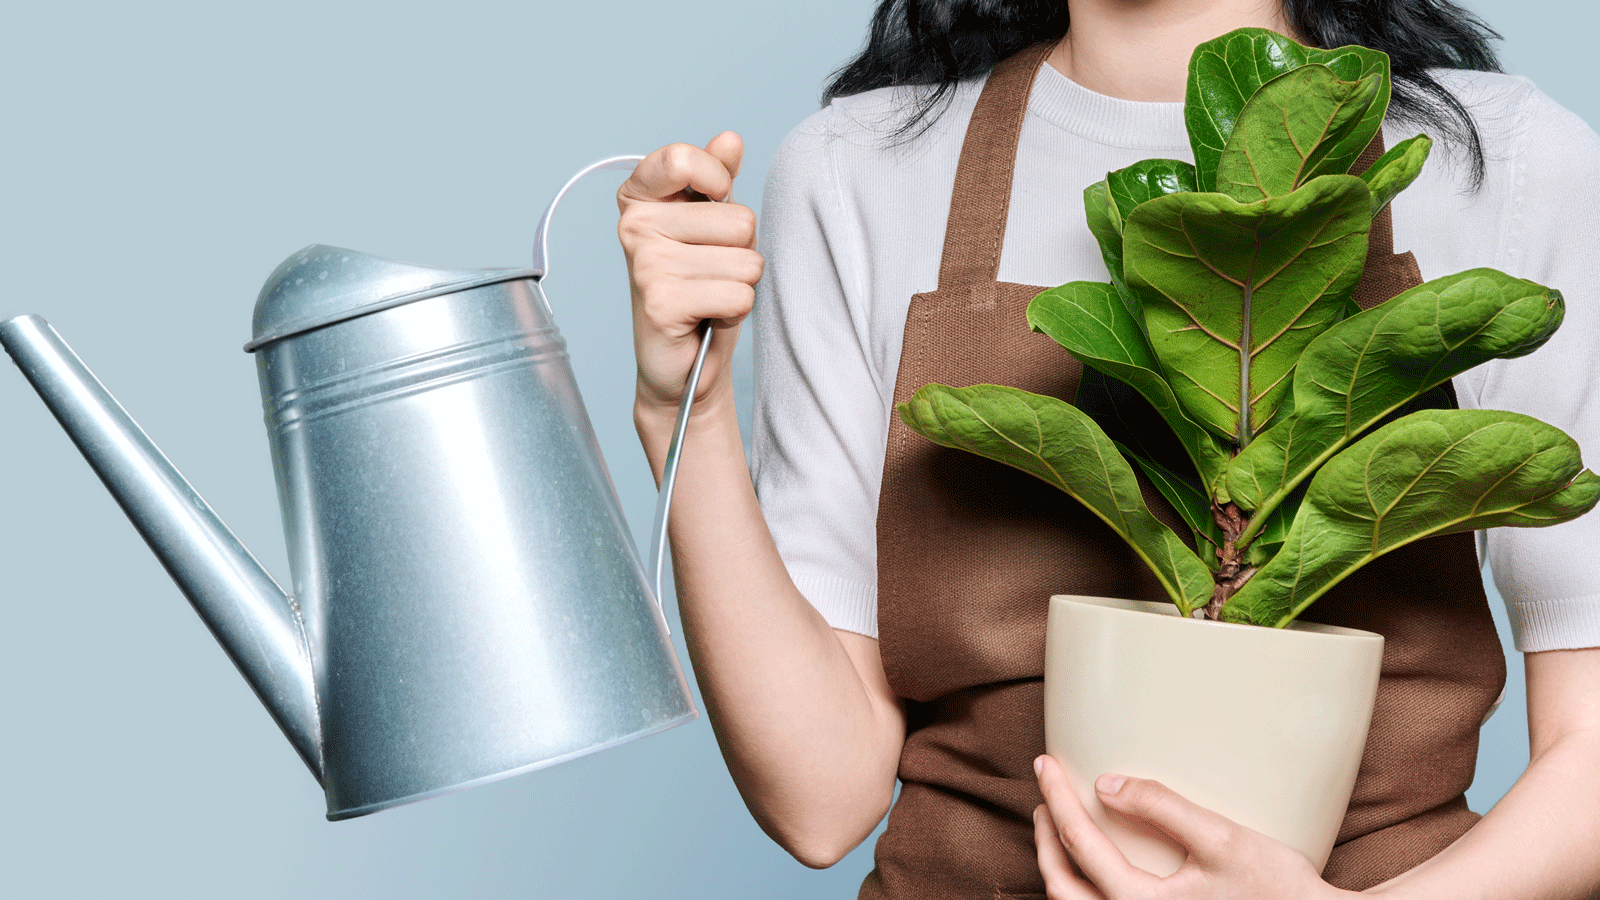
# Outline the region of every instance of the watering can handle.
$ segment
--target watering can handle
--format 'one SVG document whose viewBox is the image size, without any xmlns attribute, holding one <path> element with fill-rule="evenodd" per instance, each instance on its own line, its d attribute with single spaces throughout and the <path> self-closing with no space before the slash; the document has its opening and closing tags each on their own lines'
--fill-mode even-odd
<svg viewBox="0 0 1600 900">
<path fill-rule="evenodd" d="M 545 210 L 537 226 L 533 245 L 532 270 L 542 278 L 548 277 L 548 228 L 555 209 L 565 194 L 578 182 L 591 173 L 609 170 L 632 170 L 645 157 L 637 155 L 628 155 L 608 158 L 592 163 L 571 177 L 560 189 Z"/>
<path fill-rule="evenodd" d="M 707 319 L 699 324 L 700 339 L 695 361 L 688 375 L 665 461 L 654 518 L 650 547 L 653 592 L 662 616 L 663 625 L 671 632 L 665 616 L 662 578 L 667 546 L 666 526 L 683 442 L 692 405 L 713 333 L 712 323 Z M 601 160 L 586 167 L 570 178 L 547 207 L 537 227 L 533 250 L 533 268 L 542 279 L 548 275 L 548 226 L 557 204 L 572 186 L 587 175 L 597 171 L 632 169 L 644 156 L 620 156 Z"/>
</svg>

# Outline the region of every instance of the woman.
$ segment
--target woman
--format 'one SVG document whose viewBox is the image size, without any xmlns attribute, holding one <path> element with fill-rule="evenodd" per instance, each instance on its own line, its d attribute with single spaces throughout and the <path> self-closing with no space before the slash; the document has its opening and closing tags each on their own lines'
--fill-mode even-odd
<svg viewBox="0 0 1600 900">
<path fill-rule="evenodd" d="M 1402 92 L 1426 96 L 1428 65 L 1493 66 L 1480 30 L 1458 8 L 1433 0 L 1367 4 L 1217 0 L 923 3 L 909 27 L 896 0 L 885 0 L 867 53 L 835 84 L 835 100 L 789 136 L 770 173 L 761 256 L 748 208 L 680 202 L 699 195 L 726 199 L 740 164 L 739 138 L 723 133 L 702 149 L 677 144 L 653 153 L 619 191 L 620 233 L 632 273 L 639 376 L 635 423 L 658 476 L 700 319 L 718 325 L 689 434 L 672 534 L 685 635 L 720 747 L 749 808 L 766 832 L 808 866 L 829 866 L 862 840 L 888 810 L 898 774 L 905 781 L 863 897 L 1321 897 L 1358 889 L 1404 897 L 1580 898 L 1600 893 L 1600 649 L 1592 552 L 1600 537 L 1594 521 L 1491 539 L 1488 551 L 1515 616 L 1528 674 L 1532 763 L 1507 797 L 1479 822 L 1461 802 L 1479 719 L 1502 676 L 1497 649 L 1485 646 L 1483 601 L 1444 597 L 1419 632 L 1425 667 L 1385 681 L 1408 712 L 1380 730 L 1404 789 L 1369 779 L 1356 790 L 1367 823 L 1350 820 L 1325 882 L 1295 851 L 1192 805 L 1154 782 L 1105 776 L 1096 785 L 1107 806 L 1156 822 L 1190 850 L 1185 867 L 1164 881 L 1131 869 L 1087 819 L 1052 760 L 1038 758 L 1037 611 L 955 591 L 924 609 L 903 595 L 900 578 L 937 587 L 1011 577 L 999 563 L 975 576 L 952 562 L 948 510 L 927 507 L 895 479 L 902 462 L 888 415 L 891 399 L 923 372 L 950 372 L 975 321 L 940 329 L 955 308 L 948 268 L 983 254 L 961 243 L 974 228 L 996 230 L 979 307 L 1017 287 L 1105 277 L 1082 217 L 1081 190 L 1108 171 L 1147 157 L 1188 155 L 1179 109 L 1190 51 L 1197 43 L 1241 26 L 1262 26 L 1327 47 L 1357 41 L 1391 52 Z M 1600 191 L 1600 139 L 1521 80 L 1447 71 L 1442 97 L 1460 97 L 1473 119 L 1436 112 L 1428 130 L 1456 137 L 1394 205 L 1394 243 L 1432 276 L 1488 264 L 1565 290 L 1568 323 L 1541 353 L 1457 378 L 1460 403 L 1533 411 L 1600 455 L 1600 432 L 1582 397 L 1600 395 L 1600 304 L 1592 298 L 1600 224 L 1585 212 Z M 763 496 L 758 506 L 735 421 L 727 358 L 762 283 L 754 476 Z M 917 117 L 918 92 L 884 86 L 930 80 L 918 52 L 933 58 L 934 78 L 969 74 Z M 1139 590 L 1135 568 L 1109 559 L 1074 577 Z M 1386 124 L 1390 144 L 1416 132 L 1416 115 Z M 1447 581 L 1474 567 L 1455 544 Z M 986 100 L 983 88 L 1004 79 L 1010 93 Z M 958 177 L 962 159 L 987 174 Z M 1049 40 L 1033 57 L 1014 52 Z"/>
</svg>

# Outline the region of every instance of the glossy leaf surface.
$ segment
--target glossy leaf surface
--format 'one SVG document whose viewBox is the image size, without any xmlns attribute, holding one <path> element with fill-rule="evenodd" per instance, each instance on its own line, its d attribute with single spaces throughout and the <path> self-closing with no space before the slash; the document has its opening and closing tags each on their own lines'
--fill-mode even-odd
<svg viewBox="0 0 1600 900">
<path fill-rule="evenodd" d="M 1084 192 L 1084 203 L 1088 227 L 1096 240 L 1108 269 L 1115 280 L 1122 277 L 1122 218 L 1110 193 L 1108 181 L 1100 181 L 1086 188 Z"/>
<path fill-rule="evenodd" d="M 1244 203 L 1288 194 L 1317 175 L 1348 173 L 1361 148 L 1352 153 L 1348 138 L 1362 125 L 1367 111 L 1375 102 L 1383 79 L 1375 73 L 1357 81 L 1342 81 L 1323 65 L 1305 65 L 1264 84 L 1247 102 L 1217 162 L 1216 190 Z"/>
<path fill-rule="evenodd" d="M 1243 109 L 1256 90 L 1278 76 L 1309 63 L 1327 66 L 1341 81 L 1356 81 L 1376 73 L 1382 78 L 1376 101 L 1363 117 L 1358 128 L 1342 141 L 1334 152 L 1344 156 L 1354 146 L 1353 160 L 1377 132 L 1389 102 L 1390 90 L 1388 58 L 1382 52 L 1354 46 L 1325 50 L 1302 47 L 1289 39 L 1262 28 L 1239 29 L 1197 46 L 1190 60 L 1184 114 L 1195 161 L 1199 191 L 1215 190 L 1217 163 Z"/>
<path fill-rule="evenodd" d="M 1128 316 L 1137 322 L 1140 332 L 1144 330 L 1143 315 L 1136 297 L 1125 283 L 1123 261 L 1123 220 L 1106 180 L 1087 187 L 1083 195 L 1088 226 L 1101 251 L 1102 258 L 1111 277 L 1111 283 L 1121 301 Z"/>
<path fill-rule="evenodd" d="M 1491 269 L 1475 269 L 1426 283 L 1333 326 L 1308 344 L 1294 373 L 1294 412 L 1267 430 L 1230 462 L 1226 482 L 1228 496 L 1244 509 L 1269 509 L 1335 452 L 1417 396 L 1490 359 L 1523 356 L 1544 344 L 1562 322 L 1564 307 L 1560 293 Z"/>
<path fill-rule="evenodd" d="M 1424 135 L 1418 135 L 1404 141 L 1389 149 L 1360 176 L 1368 185 L 1373 195 L 1372 215 L 1376 216 L 1398 193 L 1407 187 L 1415 180 L 1428 156 L 1432 145 L 1431 139 Z"/>
<path fill-rule="evenodd" d="M 1123 220 L 1139 205 L 1149 200 L 1175 193 L 1197 191 L 1194 166 L 1184 161 L 1167 159 L 1148 159 L 1108 174 L 1106 182 L 1108 191 Z"/>
<path fill-rule="evenodd" d="M 1185 615 L 1208 601 L 1213 587 L 1210 571 L 1180 538 L 1148 511 L 1132 468 L 1101 429 L 1088 416 L 1060 399 L 991 384 L 960 388 L 933 384 L 924 386 L 897 408 L 904 424 L 938 444 L 971 452 L 1035 475 L 1079 500 L 1118 533 L 1144 560 Z"/>
<path fill-rule="evenodd" d="M 1370 223 L 1370 192 L 1357 176 L 1335 175 L 1314 179 L 1288 196 L 1244 204 L 1217 193 L 1181 193 L 1158 198 L 1139 207 L 1125 222 L 1125 272 L 1129 286 L 1137 293 L 1145 315 L 1151 345 L 1179 402 L 1194 420 L 1242 447 L 1272 418 L 1290 386 L 1289 377 L 1302 349 L 1316 336 L 1343 316 L 1348 296 L 1360 275 Z"/>
<path fill-rule="evenodd" d="M 1195 545 L 1203 555 L 1203 561 L 1213 569 L 1216 558 L 1215 553 L 1207 548 L 1221 547 L 1224 538 L 1211 513 L 1209 495 L 1191 480 L 1151 459 L 1145 457 L 1118 442 L 1117 447 L 1125 458 L 1132 460 L 1196 535 Z"/>
<path fill-rule="evenodd" d="M 1434 410 L 1415 413 L 1380 428 L 1331 459 L 1312 479 L 1301 509 L 1282 548 L 1224 607 L 1225 620 L 1283 627 L 1342 578 L 1381 555 L 1427 536 L 1502 526 L 1536 527 L 1557 524 L 1585 513 L 1600 500 L 1600 476 L 1583 469 L 1577 443 L 1553 426 L 1516 413 L 1487 410 Z"/>
<path fill-rule="evenodd" d="M 1150 199 L 1172 193 L 1195 190 L 1194 170 L 1191 164 L 1179 160 L 1150 159 L 1108 174 L 1106 180 L 1085 190 L 1085 208 L 1089 226 L 1099 245 L 1113 284 L 1142 332 L 1145 326 L 1137 299 L 1126 285 L 1123 267 L 1123 225 L 1126 215 L 1138 205 Z"/>
<path fill-rule="evenodd" d="M 1130 385 L 1153 406 L 1176 435 L 1207 485 L 1219 479 L 1228 458 L 1220 443 L 1185 414 L 1161 370 L 1161 365 L 1147 343 L 1145 333 L 1111 285 L 1092 282 L 1074 282 L 1039 293 L 1029 305 L 1026 316 L 1032 329 L 1048 335 L 1086 365 Z"/>
</svg>

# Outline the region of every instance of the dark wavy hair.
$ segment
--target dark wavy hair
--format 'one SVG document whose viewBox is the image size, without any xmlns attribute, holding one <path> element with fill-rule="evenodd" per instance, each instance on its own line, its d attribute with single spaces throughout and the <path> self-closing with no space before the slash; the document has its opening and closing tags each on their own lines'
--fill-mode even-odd
<svg viewBox="0 0 1600 900">
<path fill-rule="evenodd" d="M 919 85 L 928 87 L 896 133 L 906 139 L 926 129 L 941 111 L 957 81 L 989 71 L 999 61 L 1026 46 L 1064 36 L 1069 24 L 1066 0 L 880 0 L 872 18 L 867 44 L 860 54 L 831 75 L 822 101 L 888 86 Z M 1501 72 L 1491 41 L 1501 37 L 1477 16 L 1448 0 L 1281 0 L 1286 19 L 1308 44 L 1326 49 L 1354 43 L 1388 53 L 1393 87 L 1390 111 L 1467 150 L 1473 187 L 1481 183 L 1485 164 L 1479 133 L 1468 111 L 1428 70 L 1436 67 Z"/>
</svg>

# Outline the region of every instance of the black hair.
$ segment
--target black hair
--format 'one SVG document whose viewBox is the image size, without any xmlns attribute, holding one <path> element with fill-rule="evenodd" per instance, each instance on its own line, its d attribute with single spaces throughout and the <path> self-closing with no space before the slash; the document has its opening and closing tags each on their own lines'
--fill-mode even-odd
<svg viewBox="0 0 1600 900">
<path fill-rule="evenodd" d="M 871 21 L 867 44 L 860 54 L 836 71 L 825 88 L 823 101 L 888 86 L 918 85 L 927 87 L 896 134 L 911 137 L 933 123 L 957 81 L 989 71 L 999 61 L 1027 46 L 1064 36 L 1069 25 L 1066 0 L 880 0 Z M 1468 111 L 1428 70 L 1437 67 L 1499 72 L 1501 67 L 1489 41 L 1501 38 L 1484 21 L 1449 0 L 1281 0 L 1285 17 L 1304 42 L 1321 49 L 1356 44 L 1386 52 L 1391 59 L 1392 112 L 1468 150 L 1473 187 L 1482 182 L 1484 161 L 1480 135 Z"/>
</svg>

